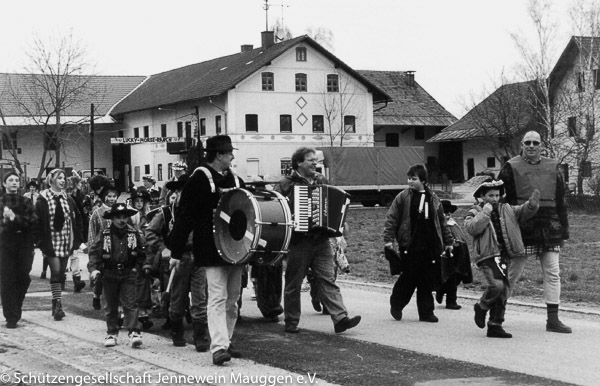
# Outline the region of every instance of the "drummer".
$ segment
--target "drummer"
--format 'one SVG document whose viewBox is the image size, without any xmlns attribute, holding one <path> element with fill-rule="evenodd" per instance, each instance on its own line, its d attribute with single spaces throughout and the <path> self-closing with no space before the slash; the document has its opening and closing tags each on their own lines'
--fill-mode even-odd
<svg viewBox="0 0 600 386">
<path fill-rule="evenodd" d="M 238 314 L 237 301 L 240 294 L 243 265 L 231 265 L 221 258 L 216 248 L 213 236 L 213 212 L 217 207 L 222 192 L 237 187 L 244 187 L 244 182 L 231 171 L 231 163 L 234 158 L 231 138 L 226 135 L 218 135 L 208 139 L 206 143 L 206 164 L 196 169 L 182 190 L 171 238 L 171 258 L 181 259 L 189 233 L 193 230 L 193 251 L 195 265 L 205 267 L 206 271 L 208 294 L 207 317 L 211 342 L 210 348 L 214 365 L 221 365 L 232 358 L 241 358 L 241 353 L 232 346 L 231 340 Z"/>
</svg>

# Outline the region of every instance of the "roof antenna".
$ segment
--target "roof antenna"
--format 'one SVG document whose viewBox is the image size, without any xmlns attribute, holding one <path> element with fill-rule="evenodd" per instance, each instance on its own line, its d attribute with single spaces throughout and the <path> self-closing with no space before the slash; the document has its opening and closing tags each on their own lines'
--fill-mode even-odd
<svg viewBox="0 0 600 386">
<path fill-rule="evenodd" d="M 269 9 L 268 0 L 264 0 L 265 4 L 264 4 L 263 8 L 265 11 L 265 18 L 266 22 L 265 27 L 266 25 L 265 31 L 267 31 L 269 30 L 268 25 L 268 11 Z"/>
</svg>

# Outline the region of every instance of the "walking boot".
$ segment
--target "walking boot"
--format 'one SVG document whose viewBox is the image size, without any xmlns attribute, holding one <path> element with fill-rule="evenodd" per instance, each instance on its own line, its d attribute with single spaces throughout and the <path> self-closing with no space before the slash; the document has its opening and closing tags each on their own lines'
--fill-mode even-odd
<svg viewBox="0 0 600 386">
<path fill-rule="evenodd" d="M 547 312 L 548 316 L 547 321 L 546 330 L 550 332 L 565 333 L 572 333 L 572 329 L 561 322 L 558 317 L 558 305 L 547 304 Z"/>
<path fill-rule="evenodd" d="M 81 276 L 73 276 L 74 290 L 73 292 L 76 293 L 80 293 L 82 289 L 86 286 L 86 283 L 85 282 L 81 280 Z"/>
<path fill-rule="evenodd" d="M 177 347 L 182 347 L 186 346 L 186 341 L 184 337 L 184 328 L 182 318 L 177 320 L 171 320 L 171 333 L 173 345 Z"/>
<path fill-rule="evenodd" d="M 487 336 L 487 337 L 494 338 L 512 338 L 512 334 L 506 332 L 501 325 L 488 325 Z"/>
<path fill-rule="evenodd" d="M 53 316 L 55 321 L 59 321 L 63 319 L 66 315 L 62 309 L 61 299 L 53 299 Z"/>
<path fill-rule="evenodd" d="M 210 347 L 210 343 L 208 337 L 207 339 L 208 333 L 208 328 L 207 324 L 199 321 L 192 321 L 193 330 L 193 334 L 194 344 L 197 352 L 207 352 Z"/>
</svg>

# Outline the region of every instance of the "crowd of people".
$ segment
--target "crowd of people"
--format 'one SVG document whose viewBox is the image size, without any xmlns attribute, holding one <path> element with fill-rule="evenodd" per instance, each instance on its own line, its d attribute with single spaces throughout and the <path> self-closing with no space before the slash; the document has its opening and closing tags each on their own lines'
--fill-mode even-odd
<svg viewBox="0 0 600 386">
<path fill-rule="evenodd" d="M 214 213 L 224 192 L 238 188 L 252 189 L 230 168 L 235 156 L 230 136 L 218 135 L 207 139 L 206 148 L 199 148 L 184 162 L 174 164 L 174 176 L 160 189 L 151 175 L 143 176 L 144 185 L 133 189 L 127 202 L 119 201 L 119 192 L 108 178 L 98 175 L 91 177 L 84 188 L 78 175 L 68 177 L 63 169 L 53 169 L 44 180 L 47 188 L 39 191 L 36 182 L 28 183 L 25 195 L 18 195 L 20 180 L 16 171 L 3 176 L 4 193 L 0 197 L 3 216 L 0 226 L 0 286 L 6 328 L 16 328 L 30 281 L 29 275 L 36 246 L 44 256 L 42 278 L 46 278 L 47 264 L 52 298 L 52 318 L 57 322 L 66 317 L 62 298 L 68 269 L 72 272 L 74 293 L 85 287 L 75 250 L 88 251 L 93 309 L 104 310 L 107 328 L 105 347 L 117 346 L 120 328 L 127 330 L 129 342 L 134 349 L 142 345 L 141 331 L 152 328 L 151 316 L 157 312 L 167 319 L 162 327 L 171 330 L 173 346 L 185 346 L 184 319 L 193 325 L 193 342 L 198 352 L 211 351 L 213 364 L 219 365 L 244 355 L 231 342 L 240 313 L 241 293 L 251 275 L 258 307 L 267 322 L 278 322 L 283 313 L 285 334 L 300 333 L 302 283 L 309 277 L 314 309 L 329 314 L 336 334 L 356 327 L 361 321 L 361 315 L 350 316 L 336 281 L 336 260 L 341 246 L 325 231 L 292 232 L 285 258 L 265 266 L 252 260 L 249 267 L 224 260 L 213 238 Z M 506 304 L 529 256 L 539 258 L 544 274 L 544 295 L 548 310 L 547 331 L 568 333 L 572 330 L 557 318 L 560 299 L 559 254 L 563 241 L 568 239 L 568 223 L 564 203 L 564 183 L 555 161 L 540 156 L 541 138 L 537 132 L 528 132 L 522 140 L 522 154 L 508 161 L 496 179 L 492 175 L 474 191 L 475 204 L 468 210 L 463 226 L 451 216 L 458 208 L 449 201 L 439 199 L 427 184 L 428 177 L 425 165 L 413 165 L 407 172 L 409 188 L 398 194 L 388 210 L 383 232 L 384 247 L 394 274 L 399 274 L 390 297 L 390 315 L 399 322 L 415 291 L 419 321 L 436 324 L 434 299 L 440 304 L 446 296 L 446 309 L 459 310 L 457 286 L 474 280 L 464 230 L 472 236 L 473 260 L 488 285 L 474 308 L 474 322 L 483 329 L 489 311 L 487 337 L 511 338 L 502 326 Z M 292 169 L 273 189 L 286 198 L 293 213 L 294 187 L 328 185 L 327 179 L 317 171 L 316 149 L 302 146 L 291 155 Z"/>
</svg>

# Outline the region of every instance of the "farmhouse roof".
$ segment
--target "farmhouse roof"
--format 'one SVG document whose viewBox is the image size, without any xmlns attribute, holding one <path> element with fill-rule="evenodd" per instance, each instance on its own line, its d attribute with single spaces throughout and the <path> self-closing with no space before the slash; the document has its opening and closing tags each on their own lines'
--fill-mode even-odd
<svg viewBox="0 0 600 386">
<path fill-rule="evenodd" d="M 312 47 L 363 84 L 373 93 L 374 103 L 391 99 L 388 94 L 362 75 L 348 66 L 307 35 L 303 35 L 289 40 L 274 44 L 266 49 L 258 48 L 190 65 L 150 76 L 148 80 L 115 107 L 111 114 L 116 115 L 206 98 L 220 95 L 233 88 L 242 81 L 270 63 L 291 48 L 300 43 L 306 44 Z"/>
<path fill-rule="evenodd" d="M 85 87 L 83 94 L 79 97 L 77 102 L 70 105 L 62 112 L 62 116 L 74 116 L 78 117 L 89 116 L 90 112 L 90 104 L 94 102 L 95 116 L 105 116 L 110 112 L 111 108 L 145 80 L 146 76 L 93 76 L 85 76 L 89 85 Z M 34 101 L 26 97 L 27 90 L 31 89 L 31 85 L 40 83 L 32 81 L 32 76 L 40 80 L 46 75 L 36 74 L 26 74 L 0 73 L 0 111 L 9 122 L 24 116 L 22 111 L 12 100 L 13 91 L 19 95 L 24 95 L 23 101 L 31 111 L 36 111 L 33 105 Z M 36 94 L 45 98 L 47 94 L 40 92 Z M 69 76 L 74 79 L 79 76 Z"/>
<path fill-rule="evenodd" d="M 533 89 L 536 84 L 535 80 L 502 85 L 486 98 L 472 109 L 460 119 L 451 125 L 445 128 L 439 133 L 428 140 L 427 142 L 437 142 L 460 141 L 476 138 L 482 138 L 501 134 L 490 126 L 494 119 L 499 119 L 505 114 L 517 114 L 511 117 L 519 122 L 530 122 L 533 118 L 531 111 L 531 104 L 532 100 L 526 100 L 526 98 L 531 98 Z M 513 108 L 512 113 L 507 110 Z M 518 127 L 512 128 L 517 131 Z"/>
<path fill-rule="evenodd" d="M 457 119 L 440 104 L 414 80 L 414 74 L 401 71 L 382 71 L 358 70 L 360 74 L 385 91 L 393 99 L 386 106 L 374 112 L 374 125 L 438 126 L 445 127 L 454 123 Z"/>
<path fill-rule="evenodd" d="M 595 58 L 592 65 L 596 66 L 599 64 L 596 60 L 600 55 L 600 37 L 584 36 L 572 36 L 556 63 L 549 76 L 550 94 L 553 95 L 561 80 L 565 75 L 575 64 L 577 56 L 582 54 L 584 59 Z M 589 70 L 590 68 L 585 67 L 585 70 Z"/>
</svg>

